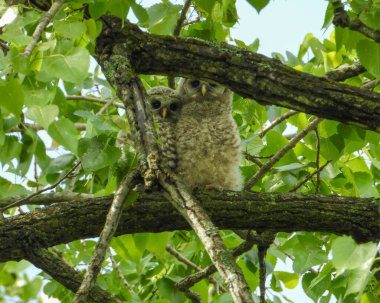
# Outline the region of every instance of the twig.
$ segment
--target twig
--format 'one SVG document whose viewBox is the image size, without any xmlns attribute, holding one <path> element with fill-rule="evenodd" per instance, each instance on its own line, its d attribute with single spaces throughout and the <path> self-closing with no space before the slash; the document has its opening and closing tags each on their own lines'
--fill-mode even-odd
<svg viewBox="0 0 380 303">
<path fill-rule="evenodd" d="M 203 269 L 199 267 L 199 266 L 192 262 L 182 255 L 171 246 L 167 244 L 166 249 L 167 251 L 176 258 L 180 261 L 197 271 L 201 271 Z M 228 291 L 224 286 L 219 284 L 213 277 L 208 276 L 207 279 L 212 283 L 213 283 L 216 289 L 220 289 L 224 292 L 226 292 Z"/>
<path fill-rule="evenodd" d="M 107 101 L 107 103 L 95 114 L 97 115 L 101 115 L 113 104 L 114 100 L 114 98 L 111 98 L 113 99 Z"/>
<path fill-rule="evenodd" d="M 116 271 L 120 279 L 125 287 L 131 292 L 133 292 L 133 290 L 129 283 L 128 282 L 125 278 L 123 274 L 115 260 L 113 256 L 111 254 L 110 257 L 112 264 L 113 267 Z"/>
<path fill-rule="evenodd" d="M 36 46 L 38 42 L 39 41 L 43 31 L 63 4 L 66 1 L 62 0 L 56 0 L 52 5 L 48 11 L 42 16 L 32 36 L 33 40 L 26 48 L 23 54 L 26 57 L 30 56 L 32 52 Z"/>
<path fill-rule="evenodd" d="M 109 101 L 110 100 L 99 99 L 99 98 L 83 96 L 70 95 L 65 97 L 66 100 L 81 101 L 79 100 L 85 101 L 97 103 L 107 104 Z M 116 107 L 120 108 L 124 108 L 124 106 L 122 103 L 118 102 L 113 102 L 113 105 Z"/>
<path fill-rule="evenodd" d="M 106 218 L 106 220 L 93 254 L 88 268 L 81 285 L 73 298 L 73 303 L 86 302 L 88 297 L 91 292 L 101 268 L 101 264 L 103 263 L 108 246 L 117 228 L 123 208 L 123 205 L 127 196 L 134 184 L 138 171 L 137 169 L 125 176 L 119 187 L 115 193 L 112 204 Z"/>
<path fill-rule="evenodd" d="M 350 17 L 344 9 L 344 6 L 341 0 L 330 0 L 334 10 L 334 17 L 333 22 L 335 26 L 347 27 L 352 30 L 357 31 L 370 38 L 377 42 L 380 42 L 380 31 L 370 28 L 359 19 L 354 17 Z"/>
<path fill-rule="evenodd" d="M 319 118 L 316 118 L 311 122 L 309 126 L 308 126 L 289 141 L 287 145 L 285 146 L 279 151 L 266 163 L 262 166 L 259 170 L 247 183 L 244 188 L 245 189 L 250 189 L 265 173 L 271 169 L 276 162 L 277 162 L 291 149 L 304 137 L 308 134 L 308 132 L 315 128 L 323 119 Z"/>
<path fill-rule="evenodd" d="M 252 155 L 246 152 L 243 152 L 244 157 L 248 160 L 256 164 L 257 166 L 262 167 L 264 165 L 258 158 L 258 157 Z"/>
<path fill-rule="evenodd" d="M 82 278 L 78 272 L 73 268 L 67 264 L 67 262 L 58 257 L 57 257 L 46 249 L 37 249 L 29 246 L 25 248 L 25 258 L 38 268 L 49 274 L 52 278 L 60 283 L 65 287 L 75 293 L 79 287 L 82 280 Z M 95 301 L 100 303 L 109 302 L 116 302 L 121 303 L 122 301 L 99 287 L 95 286 L 90 294 L 91 299 Z"/>
<path fill-rule="evenodd" d="M 299 183 L 292 189 L 288 192 L 294 192 L 301 187 L 315 175 L 317 174 L 317 178 L 318 177 L 320 172 L 329 164 L 333 161 L 332 160 L 328 160 L 322 167 L 320 167 L 314 171 L 314 172 L 310 174 L 303 180 Z M 317 187 L 316 192 L 317 193 L 319 192 L 319 188 L 316 186 Z"/>
<path fill-rule="evenodd" d="M 188 276 L 176 282 L 176 287 L 181 290 L 187 289 L 191 287 L 203 279 L 207 277 L 216 272 L 216 267 L 212 264 L 198 272 Z M 250 250 L 254 244 L 258 243 L 262 240 L 259 236 L 255 235 L 251 232 L 247 234 L 246 240 L 236 248 L 232 253 L 233 257 L 236 257 Z"/>
<path fill-rule="evenodd" d="M 55 188 L 56 187 L 66 179 L 70 176 L 70 175 L 81 163 L 79 160 L 70 170 L 69 172 L 68 172 L 60 179 L 55 183 L 53 185 L 49 186 L 23 198 L 12 203 L 8 205 L 1 208 L 0 207 L 0 212 L 4 212 L 6 210 L 10 208 L 24 204 L 26 203 L 23 203 L 31 199 L 36 196 L 40 195 L 42 193 Z"/>
<path fill-rule="evenodd" d="M 176 26 L 173 32 L 173 34 L 175 37 L 179 36 L 182 28 L 186 19 L 186 15 L 189 9 L 191 4 L 191 0 L 186 0 L 186 1 L 183 6 L 179 19 L 177 21 Z M 168 78 L 168 86 L 173 89 L 175 89 L 175 87 L 174 76 L 169 75 Z"/>
<path fill-rule="evenodd" d="M 365 72 L 366 71 L 365 67 L 360 64 L 360 63 L 357 62 L 351 65 L 349 64 L 344 64 L 333 70 L 328 72 L 324 75 L 324 77 L 334 81 L 343 81 L 347 79 L 358 75 Z"/>
<path fill-rule="evenodd" d="M 260 138 L 263 138 L 267 132 L 283 121 L 292 116 L 298 113 L 297 111 L 291 110 L 286 113 L 280 116 L 273 120 L 270 124 L 263 128 L 263 130 L 258 134 Z"/>
</svg>

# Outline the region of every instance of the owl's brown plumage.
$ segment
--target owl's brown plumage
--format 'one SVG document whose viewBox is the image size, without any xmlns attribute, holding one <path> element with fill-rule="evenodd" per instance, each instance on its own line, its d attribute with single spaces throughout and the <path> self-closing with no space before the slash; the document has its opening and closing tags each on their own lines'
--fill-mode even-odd
<svg viewBox="0 0 380 303">
<path fill-rule="evenodd" d="M 147 91 L 149 104 L 158 127 L 158 131 L 161 142 L 160 148 L 161 154 L 161 165 L 169 169 L 174 170 L 176 167 L 177 162 L 176 145 L 176 130 L 175 130 L 182 104 L 181 99 L 177 91 L 163 86 L 158 86 Z"/>
<path fill-rule="evenodd" d="M 183 183 L 191 189 L 198 188 L 210 188 L 232 190 L 237 191 L 241 189 L 242 181 L 241 173 L 239 167 L 241 159 L 240 138 L 237 127 L 231 115 L 232 107 L 232 92 L 226 88 L 203 81 L 191 79 L 181 79 L 178 91 L 183 98 L 183 105 L 176 126 L 176 149 L 178 161 L 177 168 L 177 172 Z"/>
</svg>

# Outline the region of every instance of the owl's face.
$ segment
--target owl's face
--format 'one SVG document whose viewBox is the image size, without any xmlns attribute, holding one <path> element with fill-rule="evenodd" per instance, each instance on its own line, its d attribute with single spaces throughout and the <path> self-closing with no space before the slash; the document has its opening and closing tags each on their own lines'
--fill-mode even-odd
<svg viewBox="0 0 380 303">
<path fill-rule="evenodd" d="M 176 91 L 169 88 L 159 86 L 161 87 L 155 87 L 147 91 L 148 95 L 148 100 L 152 111 L 154 115 L 161 119 L 164 119 L 168 121 L 176 121 L 179 115 L 181 107 L 181 98 Z"/>
<path fill-rule="evenodd" d="M 200 80 L 194 79 L 189 79 L 181 78 L 179 85 L 179 94 L 183 96 L 188 99 L 211 100 L 215 98 L 219 98 L 226 95 L 231 95 L 232 93 L 230 90 L 219 85 Z"/>
</svg>

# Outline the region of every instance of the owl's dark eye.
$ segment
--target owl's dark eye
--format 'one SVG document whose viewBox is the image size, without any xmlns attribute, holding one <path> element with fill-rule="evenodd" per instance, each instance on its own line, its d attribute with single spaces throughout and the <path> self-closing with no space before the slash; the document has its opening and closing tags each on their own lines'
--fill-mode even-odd
<svg viewBox="0 0 380 303">
<path fill-rule="evenodd" d="M 177 103 L 172 103 L 169 105 L 169 109 L 172 111 L 177 111 L 179 107 Z"/>
<path fill-rule="evenodd" d="M 210 86 L 214 88 L 218 86 L 215 84 L 209 83 Z"/>
<path fill-rule="evenodd" d="M 155 109 L 159 109 L 161 106 L 161 102 L 158 100 L 156 99 L 152 101 L 151 104 L 152 108 Z"/>
<path fill-rule="evenodd" d="M 190 85 L 194 88 L 196 88 L 200 86 L 200 81 L 198 80 L 192 80 L 191 82 L 190 80 Z"/>
</svg>

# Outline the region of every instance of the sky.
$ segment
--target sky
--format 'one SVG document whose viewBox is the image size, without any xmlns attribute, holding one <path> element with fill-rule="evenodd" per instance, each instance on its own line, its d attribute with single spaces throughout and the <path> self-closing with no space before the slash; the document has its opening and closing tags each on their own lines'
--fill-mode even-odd
<svg viewBox="0 0 380 303">
<path fill-rule="evenodd" d="M 325 33 L 321 28 L 323 23 L 326 9 L 328 2 L 325 0 L 273 0 L 258 14 L 254 8 L 248 4 L 247 0 L 236 0 L 238 16 L 240 17 L 239 24 L 232 28 L 231 33 L 232 37 L 245 41 L 247 45 L 251 43 L 258 37 L 260 41 L 260 46 L 258 52 L 265 55 L 270 56 L 272 52 L 277 52 L 283 54 L 287 51 L 297 54 L 299 46 L 307 33 L 313 33 L 318 39 L 328 38 L 329 32 Z M 300 285 L 294 290 L 286 290 L 285 295 L 294 301 L 306 303 L 313 302 L 303 292 Z M 160 1 L 146 0 L 139 2 L 144 6 L 148 6 Z M 287 265 L 281 265 L 275 270 L 292 271 L 289 264 Z M 5 176 L 4 172 L 0 171 L 0 176 Z M 174 1 L 178 3 L 182 3 L 182 1 Z M 51 302 L 58 302 L 52 300 Z"/>
</svg>

